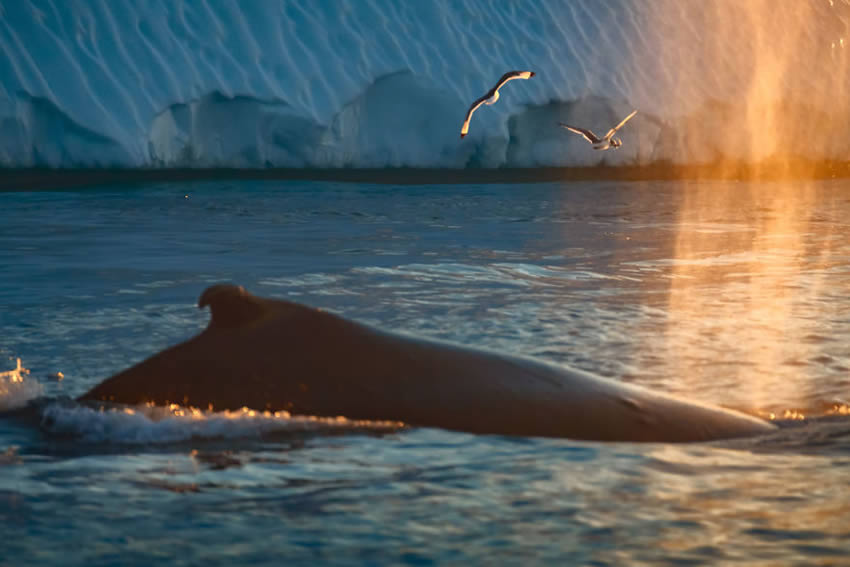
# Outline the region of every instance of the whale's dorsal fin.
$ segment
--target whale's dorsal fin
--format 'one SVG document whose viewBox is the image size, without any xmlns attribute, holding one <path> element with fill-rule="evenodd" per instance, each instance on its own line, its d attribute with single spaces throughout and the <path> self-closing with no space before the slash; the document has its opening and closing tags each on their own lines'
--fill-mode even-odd
<svg viewBox="0 0 850 567">
<path fill-rule="evenodd" d="M 198 307 L 203 308 L 209 304 L 212 318 L 210 326 L 232 328 L 244 325 L 260 318 L 265 313 L 265 308 L 261 299 L 249 293 L 241 286 L 230 284 L 217 284 L 207 288 L 199 298 Z"/>
</svg>

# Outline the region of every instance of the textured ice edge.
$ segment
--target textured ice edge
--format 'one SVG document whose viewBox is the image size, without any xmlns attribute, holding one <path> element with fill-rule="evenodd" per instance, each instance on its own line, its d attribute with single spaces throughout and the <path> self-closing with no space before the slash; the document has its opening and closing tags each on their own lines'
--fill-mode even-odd
<svg viewBox="0 0 850 567">
<path fill-rule="evenodd" d="M 850 141 L 841 131 L 847 121 L 850 5 L 816 0 L 682 3 L 678 0 L 587 2 L 466 0 L 398 3 L 387 0 L 337 0 L 330 2 L 153 0 L 149 2 L 25 0 L 0 4 L 0 167 L 372 167 L 515 167 L 705 163 L 727 158 L 753 162 L 778 154 L 809 159 L 847 159 Z M 596 153 L 582 139 L 557 127 L 557 121 L 572 122 L 603 132 L 635 107 L 641 112 L 623 131 L 623 149 Z M 458 139 L 465 108 L 506 70 L 527 68 L 536 71 L 536 78 L 507 85 L 498 104 L 477 111 L 468 138 Z"/>
<path fill-rule="evenodd" d="M 450 120 L 464 104 L 427 85 L 407 71 L 379 78 L 360 96 L 345 106 L 327 126 L 297 114 L 283 101 L 258 99 L 247 95 L 228 96 L 216 91 L 186 103 L 174 104 L 156 115 L 146 136 L 146 151 L 139 157 L 113 139 L 75 122 L 45 99 L 19 95 L 16 116 L 0 120 L 0 167 L 24 167 L 285 168 L 464 168 L 652 165 L 666 162 L 678 165 L 708 164 L 726 160 L 756 162 L 766 159 L 845 160 L 850 156 L 850 139 L 840 134 L 841 122 L 804 105 L 776 103 L 786 118 L 778 127 L 787 143 L 780 153 L 752 156 L 750 149 L 729 138 L 729 131 L 735 131 L 738 114 L 733 104 L 712 103 L 691 116 L 668 121 L 644 111 L 631 120 L 620 134 L 624 147 L 606 152 L 595 151 L 583 139 L 560 128 L 558 122 L 590 124 L 599 132 L 620 120 L 632 108 L 625 102 L 594 96 L 527 106 L 507 118 L 506 136 L 475 132 L 460 141 L 458 122 Z M 815 140 L 802 131 L 811 129 L 826 133 Z"/>
</svg>

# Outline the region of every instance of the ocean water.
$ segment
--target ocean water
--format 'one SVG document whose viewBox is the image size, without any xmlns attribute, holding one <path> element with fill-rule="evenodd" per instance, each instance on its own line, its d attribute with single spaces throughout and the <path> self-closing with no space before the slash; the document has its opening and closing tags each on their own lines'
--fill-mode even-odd
<svg viewBox="0 0 850 567">
<path fill-rule="evenodd" d="M 301 564 L 332 564 L 837 565 L 850 562 L 850 419 L 847 415 L 850 395 L 850 182 L 552 183 L 548 184 L 404 186 L 281 181 L 135 185 L 69 191 L 0 193 L 0 371 L 13 369 L 18 356 L 31 373 L 0 380 L 0 565 Z M 122 407 L 98 410 L 71 401 L 100 380 L 203 329 L 209 316 L 194 305 L 207 284 L 237 282 L 256 294 L 297 300 L 384 328 L 530 355 L 695 399 L 755 413 L 783 425 L 778 434 L 756 439 L 687 445 L 611 443 L 475 435 L 389 424 L 186 408 Z"/>
</svg>

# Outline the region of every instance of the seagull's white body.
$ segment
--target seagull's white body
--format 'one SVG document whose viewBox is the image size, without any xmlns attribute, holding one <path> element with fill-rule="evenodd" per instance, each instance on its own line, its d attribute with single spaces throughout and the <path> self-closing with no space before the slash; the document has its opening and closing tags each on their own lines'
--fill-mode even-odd
<svg viewBox="0 0 850 567">
<path fill-rule="evenodd" d="M 617 148 L 622 145 L 622 141 L 613 135 L 629 120 L 638 112 L 635 110 L 625 118 L 616 126 L 608 131 L 604 137 L 600 138 L 595 135 L 591 130 L 568 125 L 564 123 L 559 123 L 560 126 L 574 133 L 581 135 L 592 144 L 594 150 L 606 150 L 610 148 Z"/>
<path fill-rule="evenodd" d="M 502 76 L 493 88 L 480 98 L 473 102 L 468 111 L 464 122 L 462 126 L 460 137 L 462 138 L 467 135 L 471 118 L 473 114 L 482 104 L 491 105 L 496 103 L 500 98 L 499 89 L 506 83 L 515 79 L 529 79 L 536 74 L 531 71 L 511 71 Z"/>
</svg>

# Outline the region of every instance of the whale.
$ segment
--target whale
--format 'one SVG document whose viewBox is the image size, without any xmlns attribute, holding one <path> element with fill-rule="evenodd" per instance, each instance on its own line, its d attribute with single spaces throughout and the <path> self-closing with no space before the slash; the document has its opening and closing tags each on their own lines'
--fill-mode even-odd
<svg viewBox="0 0 850 567">
<path fill-rule="evenodd" d="M 81 396 L 77 400 L 130 404 L 178 404 L 216 410 L 247 408 L 304 415 L 401 422 L 412 427 L 432 427 L 477 434 L 562 438 L 585 441 L 622 442 L 698 442 L 747 437 L 775 431 L 776 425 L 740 411 L 689 400 L 540 360 L 378 329 L 314 307 L 285 300 L 257 296 L 234 284 L 216 284 L 203 291 L 198 302 L 199 308 L 209 307 L 211 315 L 208 326 L 196 336 L 164 350 L 107 379 Z"/>
</svg>

